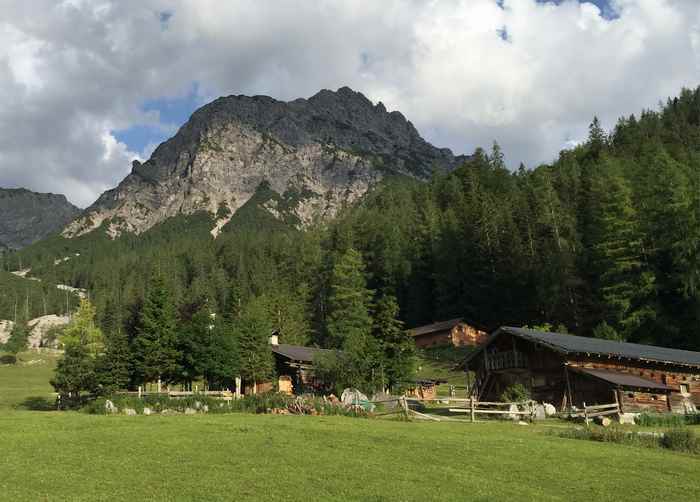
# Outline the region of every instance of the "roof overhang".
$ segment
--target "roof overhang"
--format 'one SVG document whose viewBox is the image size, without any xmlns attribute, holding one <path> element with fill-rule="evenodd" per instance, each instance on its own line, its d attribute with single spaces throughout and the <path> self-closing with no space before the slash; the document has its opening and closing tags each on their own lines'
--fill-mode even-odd
<svg viewBox="0 0 700 502">
<path fill-rule="evenodd" d="M 625 389 L 641 389 L 668 392 L 676 390 L 664 384 L 652 380 L 628 373 L 623 372 L 593 368 L 587 368 L 572 366 L 568 366 L 568 370 L 600 380 L 604 381 L 618 388 Z"/>
</svg>

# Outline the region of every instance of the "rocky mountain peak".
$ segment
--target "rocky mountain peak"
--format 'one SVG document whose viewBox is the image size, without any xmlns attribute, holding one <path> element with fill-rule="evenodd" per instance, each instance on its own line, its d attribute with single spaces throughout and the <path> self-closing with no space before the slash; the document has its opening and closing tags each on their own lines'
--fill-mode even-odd
<svg viewBox="0 0 700 502">
<path fill-rule="evenodd" d="M 19 249 L 59 231 L 68 223 L 79 215 L 80 209 L 71 204 L 64 195 L 48 193 L 37 193 L 23 188 L 9 189 L 0 188 L 0 248 Z"/>
<path fill-rule="evenodd" d="M 464 159 L 453 155 L 448 149 L 438 149 L 423 140 L 413 125 L 399 112 L 388 112 L 382 103 L 374 104 L 361 93 L 344 86 L 336 91 L 322 90 L 310 98 L 284 102 L 265 96 L 248 96 L 240 95 L 221 97 L 195 111 L 174 137 L 162 143 L 145 163 L 134 162 L 131 174 L 116 188 L 105 193 L 87 210 L 86 215 L 66 228 L 63 235 L 70 237 L 92 231 L 105 223 L 109 235 L 114 236 L 126 231 L 139 233 L 171 216 L 204 210 L 217 215 L 224 206 L 231 215 L 250 199 L 260 184 L 266 181 L 273 192 L 290 199 L 284 205 L 301 227 L 322 218 L 332 217 L 344 204 L 352 203 L 389 173 L 426 179 L 438 165 L 449 170 Z M 226 224 L 219 221 L 216 226 L 217 232 Z"/>
</svg>

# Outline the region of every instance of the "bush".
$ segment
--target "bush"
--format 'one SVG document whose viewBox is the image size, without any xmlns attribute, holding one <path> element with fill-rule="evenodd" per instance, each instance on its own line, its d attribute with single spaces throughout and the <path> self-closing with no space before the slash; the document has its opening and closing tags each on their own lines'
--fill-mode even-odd
<svg viewBox="0 0 700 502">
<path fill-rule="evenodd" d="M 700 453 L 700 441 L 691 429 L 679 428 L 667 430 L 663 435 L 651 433 L 642 433 L 626 431 L 618 427 L 604 428 L 593 427 L 584 429 L 569 429 L 554 433 L 556 436 L 565 438 L 596 441 L 657 448 L 664 448 L 675 451 L 690 453 Z"/>
<path fill-rule="evenodd" d="M 12 354 L 7 354 L 0 356 L 0 365 L 13 365 L 17 363 L 17 359 L 16 355 Z"/>
<path fill-rule="evenodd" d="M 668 427 L 675 428 L 687 425 L 696 425 L 700 424 L 700 414 L 692 414 L 684 415 L 669 413 L 643 413 L 635 418 L 635 421 L 638 425 L 650 427 Z"/>
<path fill-rule="evenodd" d="M 501 394 L 500 399 L 503 402 L 514 402 L 519 403 L 531 400 L 529 390 L 521 384 L 517 383 L 512 385 L 505 389 L 503 393 Z"/>
<path fill-rule="evenodd" d="M 676 451 L 691 453 L 700 453 L 700 442 L 698 438 L 692 430 L 684 428 L 674 428 L 666 431 L 660 441 L 660 445 L 665 448 Z"/>
</svg>

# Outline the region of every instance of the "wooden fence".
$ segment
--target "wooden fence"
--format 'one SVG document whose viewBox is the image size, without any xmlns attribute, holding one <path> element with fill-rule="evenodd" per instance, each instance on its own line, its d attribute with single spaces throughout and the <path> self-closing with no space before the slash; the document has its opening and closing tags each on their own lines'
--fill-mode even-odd
<svg viewBox="0 0 700 502">
<path fill-rule="evenodd" d="M 479 401 L 472 399 L 446 397 L 427 399 L 411 399 L 404 396 L 401 397 L 378 401 L 370 401 L 375 404 L 397 403 L 397 406 L 392 410 L 374 415 L 381 416 L 396 414 L 403 414 L 406 418 L 411 417 L 422 419 L 435 421 L 450 420 L 450 417 L 439 417 L 425 413 L 419 412 L 410 408 L 409 401 L 420 403 L 438 402 L 446 404 L 455 403 L 461 403 L 465 407 L 453 408 L 446 408 L 451 413 L 464 413 L 469 414 L 470 422 L 475 422 L 478 415 L 498 415 L 534 418 L 535 410 L 535 406 L 533 402 L 528 411 L 513 410 L 511 409 L 524 403 L 502 402 L 491 402 Z"/>
</svg>

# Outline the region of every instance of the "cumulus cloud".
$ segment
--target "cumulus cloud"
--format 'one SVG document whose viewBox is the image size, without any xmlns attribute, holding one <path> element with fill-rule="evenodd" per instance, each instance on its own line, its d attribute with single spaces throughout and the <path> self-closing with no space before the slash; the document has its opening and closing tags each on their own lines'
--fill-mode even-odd
<svg viewBox="0 0 700 502">
<path fill-rule="evenodd" d="M 677 94 L 681 87 L 700 85 L 700 4 L 695 0 L 610 0 L 610 7 L 618 16 L 603 16 L 595 4 L 570 0 L 547 2 L 532 0 L 367 0 L 241 1 L 194 0 L 35 0 L 28 2 L 0 0 L 0 186 L 26 186 L 31 189 L 66 193 L 74 202 L 85 206 L 128 173 L 131 159 L 149 155 L 155 145 L 138 148 L 117 141 L 114 131 L 145 125 L 165 127 L 156 111 L 143 109 L 147 101 L 187 97 L 195 83 L 198 103 L 226 94 L 268 94 L 281 99 L 311 96 L 320 89 L 348 85 L 404 113 L 432 143 L 463 153 L 498 140 L 513 166 L 523 161 L 530 165 L 553 159 L 558 151 L 582 139 L 594 113 L 610 128 L 618 116 L 656 106 L 659 100 Z"/>
</svg>

